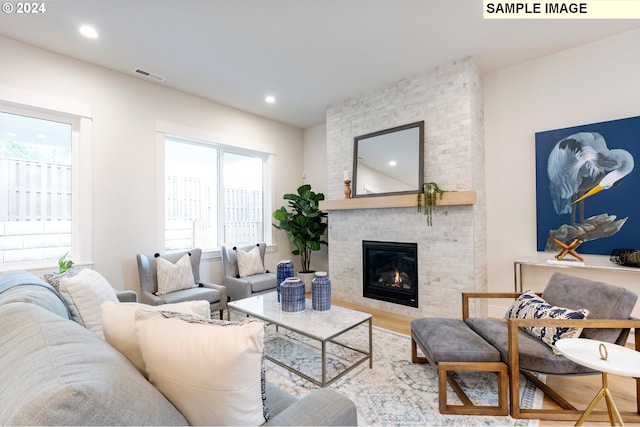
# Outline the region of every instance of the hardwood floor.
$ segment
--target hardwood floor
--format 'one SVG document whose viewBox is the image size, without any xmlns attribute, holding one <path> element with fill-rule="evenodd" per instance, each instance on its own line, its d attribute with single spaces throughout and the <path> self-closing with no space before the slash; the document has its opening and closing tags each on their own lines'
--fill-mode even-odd
<svg viewBox="0 0 640 427">
<path fill-rule="evenodd" d="M 547 383 L 578 408 L 584 408 L 588 405 L 599 390 L 601 385 L 601 377 L 597 375 L 576 377 L 547 376 Z M 332 300 L 332 304 L 372 314 L 374 326 L 390 330 L 410 336 L 410 323 L 413 318 L 338 300 Z M 609 375 L 609 388 L 619 411 L 636 411 L 635 382 L 632 378 Z M 573 423 L 565 421 L 552 421 L 540 420 L 540 426 L 562 426 L 573 425 Z M 607 426 L 609 422 L 592 422 L 587 419 L 584 426 Z M 545 398 L 543 404 L 543 408 L 554 408 L 555 404 Z M 607 410 L 603 399 L 597 405 L 596 410 Z M 628 426 L 640 426 L 640 423 L 624 423 Z M 407 347 L 407 357 L 410 357 L 410 349 Z"/>
</svg>

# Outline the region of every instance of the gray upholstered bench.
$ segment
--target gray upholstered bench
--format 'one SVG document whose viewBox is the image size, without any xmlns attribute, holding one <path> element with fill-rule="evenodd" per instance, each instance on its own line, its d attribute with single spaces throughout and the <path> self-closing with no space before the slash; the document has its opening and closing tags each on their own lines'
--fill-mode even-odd
<svg viewBox="0 0 640 427">
<path fill-rule="evenodd" d="M 413 363 L 429 363 L 438 367 L 439 409 L 442 414 L 485 415 L 508 415 L 508 383 L 507 366 L 501 360 L 500 353 L 466 325 L 462 320 L 445 318 L 422 318 L 413 320 L 411 324 L 411 346 Z M 498 406 L 486 406 L 474 405 L 450 373 L 456 371 L 468 371 L 493 372 L 497 373 Z M 447 380 L 462 402 L 462 405 L 447 405 Z M 422 352 L 425 357 L 418 357 L 417 346 Z"/>
</svg>

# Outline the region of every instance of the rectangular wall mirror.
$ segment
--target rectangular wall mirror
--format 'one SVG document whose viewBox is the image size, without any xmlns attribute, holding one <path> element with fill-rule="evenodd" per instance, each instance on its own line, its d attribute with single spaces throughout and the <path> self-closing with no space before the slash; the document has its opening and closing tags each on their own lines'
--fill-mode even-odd
<svg viewBox="0 0 640 427">
<path fill-rule="evenodd" d="M 352 191 L 352 197 L 358 197 L 410 193 L 417 193 L 422 186 L 424 177 L 423 167 L 424 121 L 413 123 L 360 136 L 354 138 L 353 182 Z"/>
</svg>

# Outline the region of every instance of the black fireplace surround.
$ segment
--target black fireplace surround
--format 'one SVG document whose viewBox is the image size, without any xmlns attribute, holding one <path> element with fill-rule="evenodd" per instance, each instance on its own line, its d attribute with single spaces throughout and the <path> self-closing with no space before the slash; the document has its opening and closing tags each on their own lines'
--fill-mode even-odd
<svg viewBox="0 0 640 427">
<path fill-rule="evenodd" d="M 418 307 L 418 283 L 417 254 L 417 243 L 386 242 L 376 241 L 363 241 L 363 294 L 364 298 L 370 298 L 413 307 Z"/>
</svg>

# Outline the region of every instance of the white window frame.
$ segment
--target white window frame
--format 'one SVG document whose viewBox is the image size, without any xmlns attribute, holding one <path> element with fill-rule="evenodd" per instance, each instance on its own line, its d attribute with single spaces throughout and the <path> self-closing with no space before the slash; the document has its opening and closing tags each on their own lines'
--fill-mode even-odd
<svg viewBox="0 0 640 427">
<path fill-rule="evenodd" d="M 273 165 L 274 151 L 272 147 L 258 143 L 248 143 L 244 141 L 239 141 L 229 136 L 160 121 L 157 124 L 156 145 L 157 149 L 156 153 L 157 213 L 156 221 L 158 225 L 157 239 L 156 246 L 165 248 L 165 138 L 188 141 L 216 147 L 225 152 L 243 155 L 252 155 L 263 158 L 263 195 L 264 205 L 263 209 L 264 241 L 268 247 L 273 247 L 272 213 L 274 204 L 273 195 Z M 218 240 L 222 239 L 223 218 L 223 194 L 219 192 L 218 197 Z M 203 248 L 203 258 L 220 257 L 220 240 L 215 248 Z M 219 156 L 219 170 L 222 171 L 222 156 Z"/>
<path fill-rule="evenodd" d="M 91 147 L 92 119 L 91 109 L 89 105 L 68 100 L 34 93 L 8 86 L 0 85 L 0 110 L 7 113 L 24 115 L 49 120 L 61 120 L 72 125 L 72 250 L 70 258 L 74 261 L 74 265 L 92 267 L 92 168 Z M 0 263 L 0 271 L 6 271 L 19 269 L 33 271 L 43 271 L 50 272 L 52 268 L 58 269 L 57 260 L 45 260 L 8 263 Z"/>
</svg>

